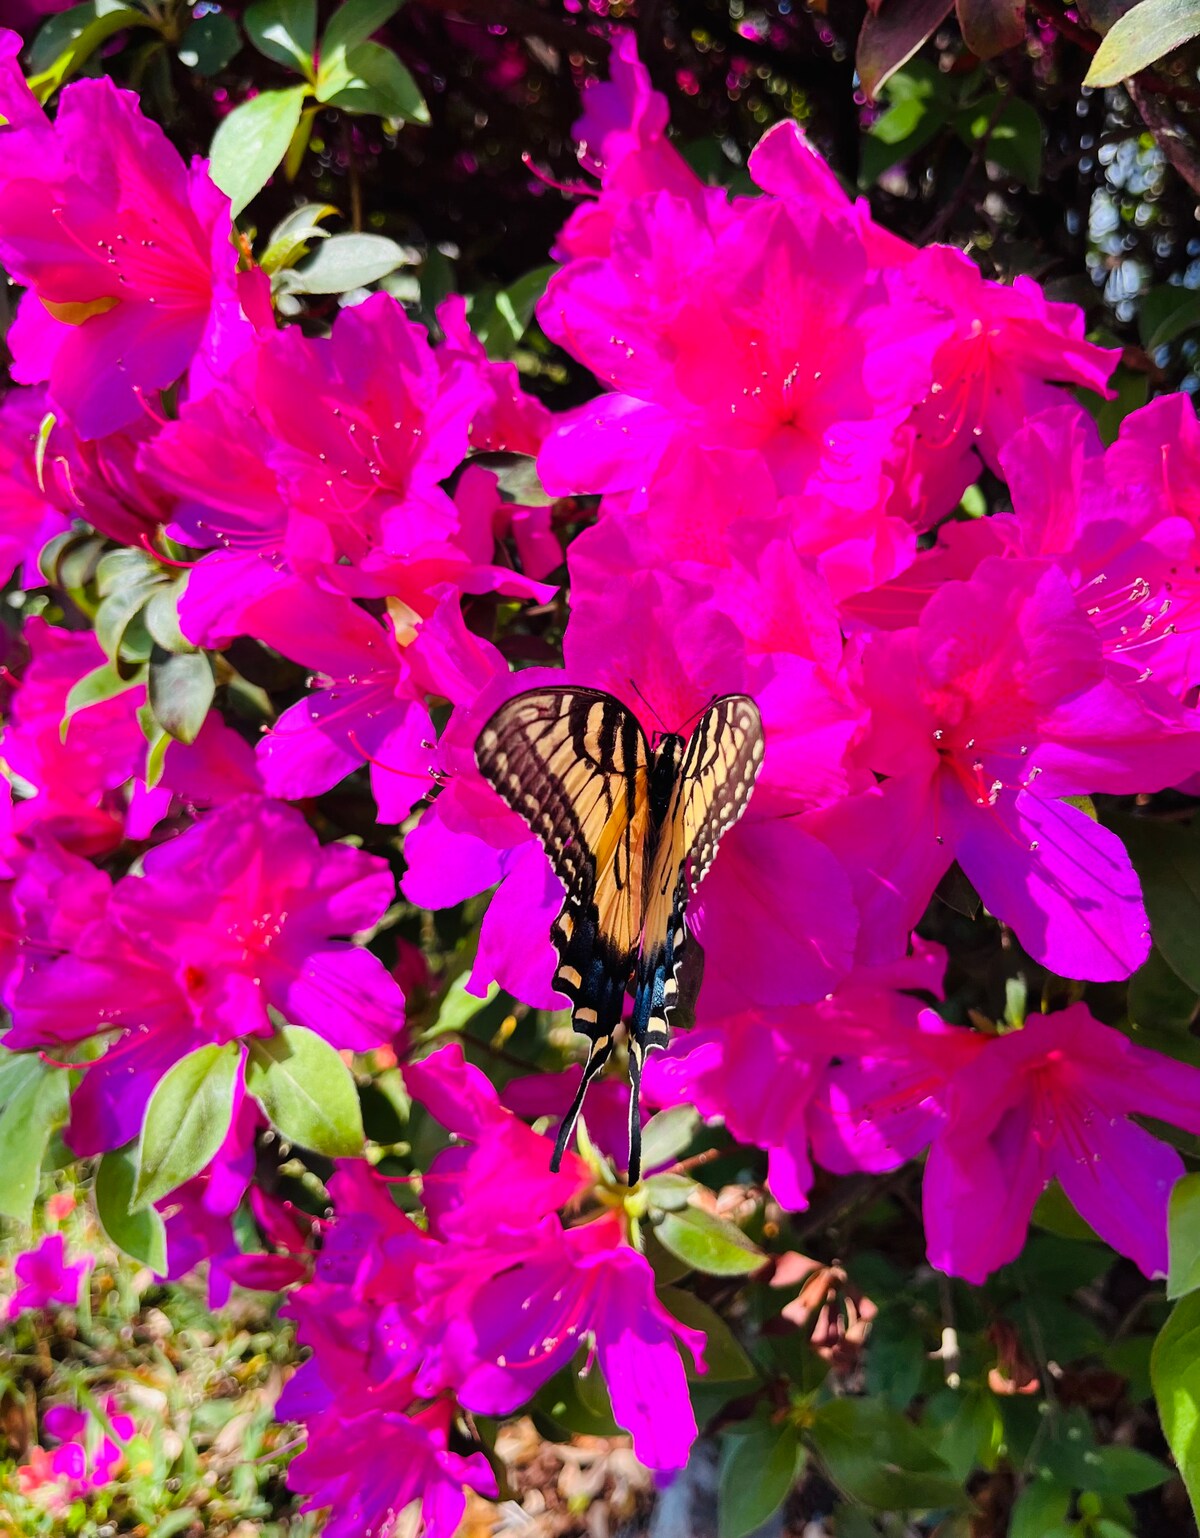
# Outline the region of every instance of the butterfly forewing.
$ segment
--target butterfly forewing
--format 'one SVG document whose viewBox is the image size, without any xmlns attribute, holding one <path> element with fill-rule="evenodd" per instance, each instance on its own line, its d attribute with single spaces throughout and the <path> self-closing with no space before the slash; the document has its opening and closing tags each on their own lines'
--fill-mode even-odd
<svg viewBox="0 0 1200 1538">
<path fill-rule="evenodd" d="M 555 984 L 576 1004 L 579 1027 L 609 1029 L 619 1019 L 625 984 L 641 931 L 648 818 L 647 771 L 650 750 L 634 715 L 608 694 L 582 689 L 542 689 L 518 695 L 501 706 L 484 727 L 475 750 L 481 772 L 540 839 L 568 896 L 552 934 L 561 959 Z"/>
</svg>

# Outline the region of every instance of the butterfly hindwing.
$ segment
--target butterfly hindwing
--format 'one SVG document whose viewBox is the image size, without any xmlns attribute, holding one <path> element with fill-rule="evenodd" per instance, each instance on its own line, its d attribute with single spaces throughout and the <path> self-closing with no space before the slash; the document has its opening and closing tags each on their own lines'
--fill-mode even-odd
<svg viewBox="0 0 1200 1538">
<path fill-rule="evenodd" d="M 668 1044 L 668 1016 L 678 996 L 677 974 L 686 935 L 685 914 L 688 899 L 710 868 L 722 837 L 743 814 L 761 765 L 763 753 L 762 724 L 756 704 L 746 695 L 732 695 L 716 700 L 701 717 L 685 749 L 653 861 L 647 873 L 643 924 L 631 1034 L 631 1049 L 641 1060 L 648 1050 Z"/>
</svg>

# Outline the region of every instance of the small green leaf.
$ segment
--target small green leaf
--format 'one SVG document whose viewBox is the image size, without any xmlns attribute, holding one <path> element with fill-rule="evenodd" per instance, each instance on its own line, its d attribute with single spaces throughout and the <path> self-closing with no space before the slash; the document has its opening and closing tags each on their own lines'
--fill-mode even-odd
<svg viewBox="0 0 1200 1538">
<path fill-rule="evenodd" d="M 316 0 L 258 0 L 245 11 L 244 24 L 251 43 L 260 53 L 276 62 L 298 70 L 308 78 L 313 77 L 317 13 Z"/>
<path fill-rule="evenodd" d="M 718 1491 L 718 1538 L 743 1538 L 760 1526 L 783 1504 L 795 1481 L 801 1450 L 796 1429 L 789 1420 L 776 1424 L 763 1420 L 754 1423 L 750 1429 L 740 1434 L 726 1436 L 723 1441 Z"/>
<path fill-rule="evenodd" d="M 246 1077 L 247 1091 L 257 1099 L 280 1134 L 289 1141 L 331 1158 L 361 1156 L 364 1138 L 360 1106 L 353 1075 L 334 1048 L 320 1036 L 305 1028 L 287 1025 L 272 1036 L 249 1038 Z"/>
<path fill-rule="evenodd" d="M 325 239 L 302 266 L 283 270 L 276 275 L 287 292 L 322 294 L 335 294 L 366 286 L 410 261 L 410 251 L 384 236 L 369 234 L 345 234 Z"/>
<path fill-rule="evenodd" d="M 402 0 L 344 0 L 332 16 L 321 38 L 321 68 L 322 72 L 342 55 L 367 40 L 391 19 L 400 8 Z"/>
<path fill-rule="evenodd" d="M 148 698 L 156 719 L 171 736 L 185 743 L 194 742 L 204 724 L 215 690 L 215 682 L 210 662 L 204 653 L 172 654 L 155 645 L 150 661 L 148 676 Z"/>
<path fill-rule="evenodd" d="M 684 1175 L 664 1173 L 644 1179 L 642 1187 L 648 1211 L 676 1211 L 688 1206 L 691 1196 L 697 1189 L 697 1182 Z"/>
<path fill-rule="evenodd" d="M 871 1325 L 866 1352 L 866 1384 L 868 1393 L 879 1396 L 898 1410 L 906 1408 L 920 1388 L 926 1362 L 925 1342 L 908 1303 L 884 1303 Z"/>
<path fill-rule="evenodd" d="M 63 717 L 60 726 L 60 737 L 65 743 L 71 719 L 80 711 L 90 706 L 115 697 L 144 683 L 144 676 L 140 671 L 128 678 L 122 678 L 113 662 L 105 662 L 82 677 L 71 687 L 66 698 Z"/>
<path fill-rule="evenodd" d="M 690 1147 L 701 1124 L 700 1116 L 691 1106 L 681 1105 L 657 1113 L 650 1118 L 643 1129 L 642 1144 L 642 1168 L 648 1170 L 674 1161 Z"/>
<path fill-rule="evenodd" d="M 104 1154 L 97 1167 L 93 1194 L 98 1218 L 107 1236 L 121 1250 L 160 1276 L 164 1275 L 167 1268 L 165 1226 L 159 1213 L 151 1206 L 130 1212 L 136 1176 L 135 1145 L 131 1143 L 123 1148 Z"/>
<path fill-rule="evenodd" d="M 743 1275 L 759 1270 L 767 1258 L 738 1227 L 697 1207 L 688 1207 L 681 1211 L 665 1213 L 652 1230 L 663 1247 L 696 1270 L 715 1275 Z"/>
<path fill-rule="evenodd" d="M 5 1100 L 0 1115 L 0 1215 L 27 1225 L 30 1221 L 40 1178 L 41 1166 L 52 1132 L 66 1119 L 69 1073 L 46 1065 L 36 1054 L 12 1054 L 4 1051 L 5 1074 L 0 1090 Z"/>
<path fill-rule="evenodd" d="M 1163 284 L 1150 289 L 1140 300 L 1138 312 L 1138 327 L 1143 346 L 1151 353 L 1175 340 L 1200 327 L 1200 294 L 1194 289 L 1179 285 Z"/>
<path fill-rule="evenodd" d="M 43 106 L 62 85 L 72 78 L 105 43 L 122 31 L 156 26 L 155 21 L 144 13 L 121 4 L 112 5 L 111 0 L 91 0 L 91 3 L 76 7 L 57 20 L 68 24 L 54 37 L 63 39 L 61 49 L 47 65 L 28 77 L 27 85 Z"/>
<path fill-rule="evenodd" d="M 1192 991 L 1200 994 L 1200 838 L 1193 831 L 1183 832 L 1174 824 L 1166 824 L 1142 817 L 1112 815 L 1105 821 L 1121 838 L 1142 884 L 1143 895 L 1156 945 L 1166 962 Z"/>
<path fill-rule="evenodd" d="M 463 973 L 450 982 L 440 1003 L 436 1020 L 425 1034 L 424 1040 L 431 1040 L 438 1037 L 463 1031 L 471 1019 L 493 1002 L 500 992 L 499 985 L 493 982 L 488 987 L 484 995 L 480 997 L 468 991 L 469 974 Z"/>
<path fill-rule="evenodd" d="M 152 575 L 144 575 L 124 586 L 115 589 L 103 598 L 97 609 L 94 620 L 96 638 L 107 656 L 114 662 L 118 661 L 128 634 L 151 596 L 160 585 L 159 579 Z"/>
<path fill-rule="evenodd" d="M 392 50 L 377 43 L 364 42 L 348 52 L 335 68 L 318 80 L 316 95 L 321 102 L 347 111 L 425 124 L 430 120 L 427 106 L 412 74 Z"/>
<path fill-rule="evenodd" d="M 1101 1495 L 1135 1495 L 1156 1487 L 1171 1477 L 1171 1471 L 1163 1462 L 1136 1448 L 1120 1445 L 1104 1445 L 1086 1454 L 1088 1472 L 1084 1487 Z"/>
<path fill-rule="evenodd" d="M 964 1509 L 971 1501 L 961 1484 L 913 1423 L 875 1398 L 841 1398 L 821 1406 L 814 1415 L 808 1432 L 832 1482 L 846 1495 L 866 1505 L 883 1510 L 920 1510 L 941 1507 Z"/>
<path fill-rule="evenodd" d="M 258 262 L 262 269 L 271 274 L 283 268 L 292 266 L 310 250 L 310 242 L 328 238 L 330 233 L 321 228 L 321 221 L 337 213 L 337 209 L 330 204 L 306 203 L 284 218 L 272 231 L 266 248 Z"/>
<path fill-rule="evenodd" d="M 532 320 L 537 303 L 542 296 L 554 268 L 546 265 L 533 270 L 505 289 L 498 291 L 480 316 L 472 313 L 472 326 L 490 356 L 501 359 L 509 357 L 526 332 Z"/>
<path fill-rule="evenodd" d="M 263 92 L 236 108 L 218 127 L 211 146 L 209 171 L 212 179 L 231 199 L 231 217 L 236 218 L 265 185 L 283 160 L 300 119 L 307 86 L 301 85 L 288 89 Z"/>
<path fill-rule="evenodd" d="M 184 32 L 178 48 L 178 58 L 185 67 L 194 70 L 203 77 L 209 77 L 218 73 L 227 66 L 241 49 L 241 37 L 235 22 L 224 12 L 211 12 L 192 21 Z"/>
<path fill-rule="evenodd" d="M 1030 1483 L 1021 1493 L 1014 1506 L 1010 1521 L 1009 1538 L 1045 1538 L 1046 1533 L 1064 1523 L 1071 1504 L 1072 1492 L 1047 1479 L 1039 1478 Z"/>
<path fill-rule="evenodd" d="M 241 1058 L 238 1042 L 200 1047 L 177 1062 L 157 1084 L 148 1105 L 138 1145 L 133 1208 L 142 1208 L 170 1194 L 209 1164 L 226 1136 L 231 1122 L 235 1084 Z"/>
<path fill-rule="evenodd" d="M 1197 1007 L 1197 996 L 1168 964 L 1158 947 L 1154 945 L 1146 961 L 1130 980 L 1127 998 L 1128 1014 L 1134 1025 L 1158 1031 L 1176 1032 L 1182 1037 L 1186 1036 Z"/>
<path fill-rule="evenodd" d="M 151 596 L 144 609 L 144 621 L 148 632 L 154 642 L 165 651 L 173 653 L 190 653 L 196 650 L 195 646 L 184 637 L 179 626 L 178 605 L 186 585 L 187 577 L 185 573 L 181 579 L 161 587 Z"/>
<path fill-rule="evenodd" d="M 1200 1509 L 1200 1292 L 1192 1292 L 1178 1302 L 1156 1340 L 1151 1357 L 1151 1378 L 1164 1434 L 1186 1486 L 1194 1511 Z"/>
<path fill-rule="evenodd" d="M 706 1338 L 703 1375 L 694 1366 L 690 1353 L 685 1349 L 682 1354 L 689 1378 L 701 1378 L 704 1383 L 748 1381 L 758 1377 L 757 1370 L 726 1322 L 712 1307 L 691 1293 L 677 1288 L 666 1287 L 660 1290 L 658 1298 L 672 1315 L 686 1325 L 703 1333 Z"/>
<path fill-rule="evenodd" d="M 1200 1287 L 1200 1174 L 1187 1174 L 1177 1181 L 1170 1194 L 1169 1213 L 1169 1271 L 1166 1290 L 1169 1299 L 1177 1299 Z"/>
<path fill-rule="evenodd" d="M 1102 40 L 1085 77 L 1084 84 L 1093 87 L 1113 86 L 1145 69 L 1200 34 L 1200 0 L 1142 0 L 1129 11 L 1118 19 Z"/>
</svg>

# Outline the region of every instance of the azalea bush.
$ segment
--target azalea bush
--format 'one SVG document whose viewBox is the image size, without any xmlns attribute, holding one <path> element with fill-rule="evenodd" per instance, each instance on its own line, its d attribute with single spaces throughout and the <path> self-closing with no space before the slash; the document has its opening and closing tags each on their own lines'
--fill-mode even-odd
<svg viewBox="0 0 1200 1538">
<path fill-rule="evenodd" d="M 452 1535 L 519 1521 L 556 1534 L 680 1518 L 686 1532 L 1093 1536 L 1190 1532 L 1200 1481 L 1200 883 L 1200 433 L 1192 398 L 1199 320 L 1189 190 L 1190 22 L 1163 32 L 1157 0 L 1124 9 L 885 3 L 862 9 L 536 5 L 20 0 L 0 41 L 0 262 L 11 281 L 1 435 L 0 1214 L 3 1218 L 0 1512 L 13 1533 Z M 550 937 L 565 895 L 538 840 L 478 770 L 476 741 L 505 700 L 548 684 L 606 690 L 660 740 L 730 693 L 757 703 L 766 747 L 754 794 L 692 897 L 671 1045 L 645 1065 L 641 1180 L 628 1181 L 630 1090 L 622 1049 L 596 1083 L 561 1166 L 550 1155 L 583 1068 Z"/>
</svg>

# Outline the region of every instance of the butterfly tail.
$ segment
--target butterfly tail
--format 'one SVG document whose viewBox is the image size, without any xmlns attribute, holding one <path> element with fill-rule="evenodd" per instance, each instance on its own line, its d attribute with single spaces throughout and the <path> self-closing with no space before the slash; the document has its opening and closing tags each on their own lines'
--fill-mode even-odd
<svg viewBox="0 0 1200 1538">
<path fill-rule="evenodd" d="M 610 1034 L 592 1041 L 589 1053 L 577 1091 L 570 1107 L 560 1126 L 550 1164 L 551 1171 L 557 1173 L 582 1109 L 588 1087 L 607 1062 L 612 1050 L 612 1038 Z"/>
</svg>

